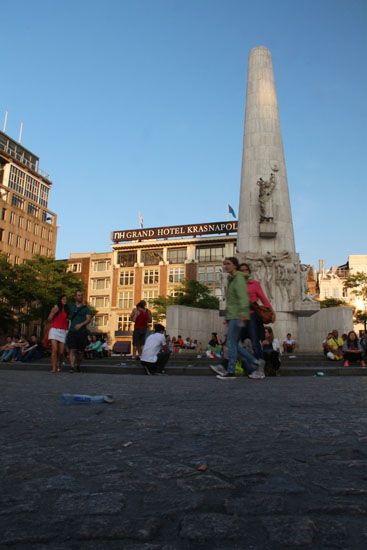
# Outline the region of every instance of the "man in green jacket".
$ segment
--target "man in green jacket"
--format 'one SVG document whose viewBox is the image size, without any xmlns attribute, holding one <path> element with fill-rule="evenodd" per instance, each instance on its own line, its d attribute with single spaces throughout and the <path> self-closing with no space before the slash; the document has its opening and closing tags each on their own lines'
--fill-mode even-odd
<svg viewBox="0 0 367 550">
<path fill-rule="evenodd" d="M 245 367 L 250 378 L 264 378 L 263 368 L 265 364 L 264 360 L 256 358 L 239 344 L 240 331 L 250 316 L 249 307 L 249 301 L 247 289 L 247 280 L 246 275 L 239 270 L 239 263 L 237 258 L 232 257 L 224 259 L 223 266 L 224 270 L 228 273 L 228 281 L 226 297 L 226 310 L 225 315 L 228 327 L 227 339 L 228 355 L 228 363 L 227 372 L 217 375 L 218 379 L 235 379 L 235 365 L 239 354 L 244 359 Z"/>
</svg>

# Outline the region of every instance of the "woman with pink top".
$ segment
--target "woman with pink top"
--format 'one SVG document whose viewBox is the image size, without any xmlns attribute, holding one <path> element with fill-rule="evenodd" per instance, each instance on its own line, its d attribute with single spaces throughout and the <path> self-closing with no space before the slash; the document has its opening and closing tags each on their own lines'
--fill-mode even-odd
<svg viewBox="0 0 367 550">
<path fill-rule="evenodd" d="M 249 275 L 247 282 L 247 286 L 250 305 L 250 321 L 246 329 L 247 333 L 242 337 L 249 337 L 252 343 L 254 354 L 257 359 L 263 358 L 261 343 L 265 338 L 264 324 L 259 316 L 256 312 L 254 306 L 251 304 L 257 304 L 262 305 L 268 308 L 272 311 L 272 322 L 275 322 L 275 313 L 261 286 L 259 282 L 251 278 L 251 271 L 250 266 L 246 263 L 240 263 L 240 270 L 244 273 Z"/>
</svg>

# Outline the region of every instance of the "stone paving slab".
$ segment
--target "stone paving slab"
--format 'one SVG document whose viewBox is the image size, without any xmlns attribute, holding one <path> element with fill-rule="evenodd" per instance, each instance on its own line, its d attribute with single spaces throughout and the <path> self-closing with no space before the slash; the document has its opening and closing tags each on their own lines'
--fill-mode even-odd
<svg viewBox="0 0 367 550">
<path fill-rule="evenodd" d="M 1 482 L 0 505 L 0 548 L 57 549 L 192 550 L 315 548 L 365 549 L 367 545 L 367 412 L 366 405 L 367 379 L 354 377 L 276 377 L 262 381 L 245 379 L 222 381 L 207 377 L 141 377 L 128 375 L 121 377 L 98 374 L 53 375 L 45 372 L 14 372 L 3 370 L 0 374 L 2 397 L 0 408 L 0 470 Z M 62 405 L 60 397 L 63 392 L 112 393 L 117 401 L 112 405 Z M 196 470 L 202 463 L 207 465 L 207 471 Z"/>
</svg>

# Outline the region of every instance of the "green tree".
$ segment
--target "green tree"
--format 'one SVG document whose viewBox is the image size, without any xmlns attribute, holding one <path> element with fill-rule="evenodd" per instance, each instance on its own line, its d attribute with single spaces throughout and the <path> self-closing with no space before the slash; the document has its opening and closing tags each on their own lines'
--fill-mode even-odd
<svg viewBox="0 0 367 550">
<path fill-rule="evenodd" d="M 16 292 L 15 285 L 16 278 L 15 269 L 7 260 L 6 256 L 0 253 L 0 332 L 4 333 L 8 333 L 13 329 L 17 322 L 16 313 L 16 306 L 19 305 L 19 299 Z"/>
<path fill-rule="evenodd" d="M 355 322 L 363 324 L 365 332 L 367 331 L 367 313 L 366 311 L 356 310 L 354 313 Z"/>
<path fill-rule="evenodd" d="M 326 308 L 339 306 L 345 304 L 342 300 L 334 298 L 327 298 L 323 300 L 320 300 L 320 307 L 322 308 Z"/>
<path fill-rule="evenodd" d="M 40 321 L 42 330 L 52 307 L 61 295 L 66 294 L 70 300 L 77 289 L 83 289 L 83 283 L 75 274 L 67 271 L 67 261 L 57 261 L 53 259 L 42 256 L 36 256 L 16 267 L 16 288 L 19 309 L 18 320 L 21 323 L 28 323 L 35 320 Z"/>
<path fill-rule="evenodd" d="M 154 310 L 153 315 L 154 319 L 161 320 L 165 318 L 168 305 L 183 305 L 193 307 L 208 309 L 219 309 L 219 302 L 218 298 L 212 295 L 209 287 L 195 280 L 186 280 L 176 287 L 177 295 L 173 297 L 169 296 L 166 297 L 160 296 L 152 302 Z"/>
<path fill-rule="evenodd" d="M 344 288 L 351 289 L 353 294 L 357 297 L 361 297 L 364 302 L 367 302 L 367 274 L 362 272 L 357 272 L 357 273 L 349 275 L 347 279 L 345 280 L 344 284 Z"/>
</svg>

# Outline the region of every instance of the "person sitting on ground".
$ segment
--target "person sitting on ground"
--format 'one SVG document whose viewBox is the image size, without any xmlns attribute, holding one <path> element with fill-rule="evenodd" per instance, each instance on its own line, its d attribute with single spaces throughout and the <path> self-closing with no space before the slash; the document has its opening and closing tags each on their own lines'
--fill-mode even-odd
<svg viewBox="0 0 367 550">
<path fill-rule="evenodd" d="M 292 337 L 291 333 L 287 333 L 286 338 L 283 342 L 283 349 L 284 353 L 293 353 L 295 349 L 296 345 L 296 342 Z"/>
<path fill-rule="evenodd" d="M 351 362 L 355 362 L 359 361 L 362 368 L 366 368 L 366 364 L 363 358 L 363 349 L 358 339 L 357 335 L 354 331 L 350 331 L 347 336 L 347 338 L 343 346 L 344 367 L 349 367 Z"/>
<path fill-rule="evenodd" d="M 85 348 L 85 354 L 86 358 L 93 359 L 101 355 L 102 353 L 102 341 L 98 339 L 96 335 L 92 335 L 90 344 Z"/>
<path fill-rule="evenodd" d="M 165 334 L 165 327 L 158 323 L 154 325 L 154 333 L 148 337 L 145 343 L 141 357 L 141 363 L 143 366 L 147 375 L 161 374 L 170 357 L 170 353 L 167 348 L 167 344 Z"/>
<path fill-rule="evenodd" d="M 102 351 L 103 357 L 108 357 L 111 355 L 111 351 L 108 344 L 107 338 L 103 338 L 102 343 L 101 349 Z"/>
<path fill-rule="evenodd" d="M 30 339 L 29 346 L 23 349 L 21 355 L 18 360 L 22 362 L 32 362 L 41 359 L 43 355 L 43 349 L 40 343 L 36 334 L 33 334 Z"/>
<path fill-rule="evenodd" d="M 278 339 L 273 337 L 275 336 L 271 327 L 265 326 L 265 338 L 262 343 L 263 355 L 266 362 L 265 368 L 265 372 L 266 376 L 276 376 L 277 372 L 280 367 L 280 355 L 281 353 L 280 348 L 280 344 Z"/>
<path fill-rule="evenodd" d="M 5 344 L 0 347 L 0 361 L 2 361 L 2 359 L 6 352 L 7 352 L 11 349 L 11 345 L 14 337 L 8 336 L 6 338 Z"/>
<path fill-rule="evenodd" d="M 343 341 L 341 337 L 340 338 L 338 332 L 335 328 L 331 334 L 333 335 L 327 341 L 327 348 L 328 346 L 327 358 L 330 360 L 341 360 L 343 357 Z"/>
<path fill-rule="evenodd" d="M 326 359 L 329 350 L 328 349 L 328 343 L 327 343 L 330 338 L 332 338 L 332 332 L 328 333 L 326 337 L 323 341 L 322 343 L 323 353 Z"/>
<path fill-rule="evenodd" d="M 171 353 L 173 352 L 173 339 L 171 339 L 170 335 L 166 334 L 166 343 L 168 351 Z"/>
<path fill-rule="evenodd" d="M 8 343 L 3 347 L 5 348 L 3 351 L 0 361 L 3 362 L 10 362 L 14 358 L 17 353 L 18 349 L 18 344 L 19 338 L 17 337 L 12 337 L 10 342 L 6 342 Z"/>
<path fill-rule="evenodd" d="M 181 335 L 178 335 L 177 340 L 177 345 L 179 348 L 183 348 L 184 346 L 184 342 Z"/>
<path fill-rule="evenodd" d="M 222 353 L 222 344 L 218 337 L 217 333 L 213 332 L 210 340 L 208 344 L 208 348 L 209 356 L 211 356 L 211 354 L 217 355 Z"/>
</svg>

